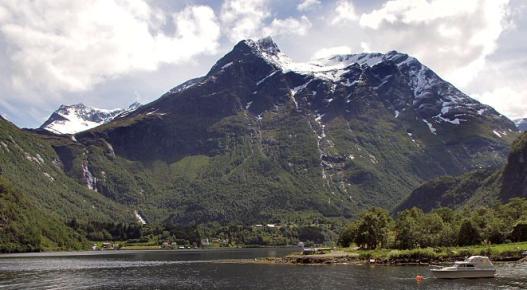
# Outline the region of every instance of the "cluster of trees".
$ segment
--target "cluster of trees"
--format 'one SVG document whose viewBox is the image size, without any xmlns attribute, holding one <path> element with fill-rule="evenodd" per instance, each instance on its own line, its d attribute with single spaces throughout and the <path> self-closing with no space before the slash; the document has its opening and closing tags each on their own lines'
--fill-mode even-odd
<svg viewBox="0 0 527 290">
<path fill-rule="evenodd" d="M 320 245 L 332 239 L 332 233 L 330 228 L 327 224 L 311 225 L 278 224 L 273 227 L 262 225 L 228 225 L 224 226 L 216 224 L 209 224 L 201 227 L 200 235 L 205 238 L 216 238 L 221 240 L 228 241 L 228 245 L 243 245 L 266 246 L 275 246 L 296 245 L 298 241 L 302 241 L 308 245 Z"/>
<path fill-rule="evenodd" d="M 179 245 L 200 245 L 202 239 L 217 240 L 222 241 L 221 245 L 226 246 L 246 245 L 265 246 L 282 246 L 296 244 L 299 240 L 308 245 L 317 245 L 322 244 L 332 239 L 331 230 L 325 225 L 306 225 L 302 226 L 292 225 L 278 225 L 271 227 L 264 225 L 257 226 L 206 224 L 208 225 L 182 226 L 171 224 L 150 224 L 146 225 L 104 222 L 92 222 L 82 223 L 73 218 L 66 224 L 71 228 L 82 234 L 90 241 L 126 241 L 130 243 L 163 242 L 175 243 Z"/>
<path fill-rule="evenodd" d="M 72 219 L 66 224 L 71 228 L 78 232 L 84 233 L 86 238 L 91 241 L 120 241 L 134 239 L 140 239 L 143 235 L 143 229 L 140 224 L 132 223 L 122 223 L 100 222 L 90 221 L 86 223 L 79 223 L 76 219 Z"/>
<path fill-rule="evenodd" d="M 122 223 L 102 222 L 90 221 L 85 223 L 72 219 L 66 224 L 71 228 L 85 236 L 88 241 L 127 241 L 133 243 L 139 242 L 141 243 L 155 241 L 161 242 L 166 241 L 184 245 L 190 245 L 194 243 L 199 243 L 200 237 L 196 227 L 185 227 L 168 224 L 163 225 L 159 224 L 155 224 L 141 225 L 137 223 Z"/>
<path fill-rule="evenodd" d="M 483 207 L 461 210 L 454 210 L 447 208 L 439 208 L 425 214 L 421 209 L 413 208 L 402 211 L 393 219 L 386 210 L 374 208 L 362 213 L 359 218 L 347 226 L 340 235 L 338 241 L 339 245 L 347 247 L 354 243 L 362 249 L 374 249 L 379 247 L 403 249 L 410 249 L 422 247 L 459 246 L 474 245 L 484 243 L 496 244 L 510 242 L 527 241 L 527 199 L 519 198 L 513 198 L 508 203 L 491 208 Z"/>
</svg>

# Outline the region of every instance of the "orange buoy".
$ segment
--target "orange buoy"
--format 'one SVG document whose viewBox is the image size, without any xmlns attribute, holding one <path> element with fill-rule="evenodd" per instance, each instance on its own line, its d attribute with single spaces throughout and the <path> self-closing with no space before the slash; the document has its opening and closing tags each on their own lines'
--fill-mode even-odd
<svg viewBox="0 0 527 290">
<path fill-rule="evenodd" d="M 422 275 L 417 275 L 416 277 L 416 281 L 419 282 L 425 281 L 424 280 L 424 276 Z"/>
</svg>

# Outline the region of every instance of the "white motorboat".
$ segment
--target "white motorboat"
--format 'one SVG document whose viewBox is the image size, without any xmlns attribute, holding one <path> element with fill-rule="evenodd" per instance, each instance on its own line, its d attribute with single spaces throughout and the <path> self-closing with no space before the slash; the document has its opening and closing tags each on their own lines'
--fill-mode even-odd
<svg viewBox="0 0 527 290">
<path fill-rule="evenodd" d="M 495 277 L 496 270 L 494 266 L 488 257 L 484 256 L 472 256 L 462 261 L 456 261 L 454 265 L 447 267 L 431 266 L 430 270 L 433 276 L 437 278 L 451 279 L 464 278 L 491 278 Z"/>
</svg>

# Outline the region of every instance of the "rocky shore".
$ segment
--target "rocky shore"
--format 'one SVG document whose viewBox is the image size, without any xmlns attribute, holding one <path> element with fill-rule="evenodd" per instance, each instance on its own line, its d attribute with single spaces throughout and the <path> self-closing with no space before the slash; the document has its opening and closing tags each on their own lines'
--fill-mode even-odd
<svg viewBox="0 0 527 290">
<path fill-rule="evenodd" d="M 250 263 L 269 264 L 315 265 L 348 264 L 355 264 L 359 265 L 364 264 L 389 265 L 424 265 L 450 263 L 460 260 L 464 260 L 467 256 L 456 256 L 429 258 L 430 257 L 422 257 L 380 258 L 366 258 L 356 253 L 350 253 L 339 251 L 333 251 L 326 254 L 307 255 L 297 254 L 293 254 L 283 257 L 267 257 L 246 261 Z M 521 255 L 504 255 L 502 256 L 491 256 L 492 261 L 497 262 L 527 262 L 527 259 Z"/>
</svg>

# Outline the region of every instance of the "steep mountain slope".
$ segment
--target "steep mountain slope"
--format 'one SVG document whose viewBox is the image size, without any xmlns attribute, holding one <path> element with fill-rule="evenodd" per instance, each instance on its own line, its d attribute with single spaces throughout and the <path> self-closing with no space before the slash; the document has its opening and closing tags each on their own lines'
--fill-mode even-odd
<svg viewBox="0 0 527 290">
<path fill-rule="evenodd" d="M 460 208 L 458 207 L 497 203 L 495 202 L 500 201 L 505 202 L 514 197 L 527 197 L 527 134 L 526 132 L 513 143 L 511 152 L 509 155 L 507 164 L 503 168 L 495 169 L 479 170 L 467 173 L 458 177 L 441 177 L 424 184 L 412 192 L 412 193 L 404 202 L 399 205 L 395 211 L 413 207 L 419 207 L 426 211 L 439 207 Z"/>
<path fill-rule="evenodd" d="M 372 206 L 391 208 L 423 181 L 442 175 L 457 175 L 472 169 L 502 165 L 510 143 L 517 133 L 514 124 L 491 108 L 468 97 L 413 58 L 401 53 L 345 55 L 303 64 L 292 62 L 269 38 L 258 41 L 242 41 L 214 65 L 206 76 L 191 80 L 171 90 L 159 99 L 109 123 L 76 135 L 76 146 L 84 146 L 86 155 L 82 162 L 72 153 L 70 144 L 65 144 L 57 151 L 63 163 L 73 165 L 66 171 L 75 177 L 84 167 L 89 168 L 94 180 L 89 186 L 116 201 L 137 207 L 151 220 L 162 220 L 168 217 L 177 223 L 234 222 L 246 223 L 273 220 L 291 220 L 308 216 L 353 216 L 361 209 Z"/>
<path fill-rule="evenodd" d="M 40 251 L 47 249 L 80 249 L 86 241 L 52 213 L 42 210 L 25 194 L 21 192 L 17 192 L 7 181 L 0 176 L 0 252 L 17 252 Z"/>
<path fill-rule="evenodd" d="M 47 121 L 42 124 L 40 128 L 56 134 L 73 134 L 90 129 L 109 122 L 119 116 L 123 116 L 137 109 L 141 105 L 136 102 L 131 105 L 126 109 L 116 109 L 110 110 L 88 107 L 81 103 L 67 106 L 66 105 L 62 105 L 49 117 Z"/>
<path fill-rule="evenodd" d="M 527 118 L 522 118 L 524 119 L 520 119 L 514 120 L 515 125 L 517 126 L 518 130 L 523 131 L 521 132 L 527 131 Z"/>
<path fill-rule="evenodd" d="M 39 135 L 29 132 L 23 131 L 0 117 L 0 197 L 2 205 L 0 209 L 0 235 L 8 239 L 17 240 L 18 234 L 28 236 L 23 231 L 29 231 L 37 235 L 30 238 L 35 240 L 29 243 L 30 247 L 22 250 L 33 250 L 45 248 L 71 248 L 79 243 L 79 237 L 70 229 L 65 226 L 69 220 L 74 219 L 81 221 L 115 221 L 133 220 L 132 211 L 93 191 L 68 176 L 64 172 L 66 165 L 61 162 L 55 150 L 54 143 L 62 144 L 75 143 L 68 138 L 47 135 Z M 82 148 L 78 156 L 82 156 Z M 14 226 L 19 225 L 18 231 Z M 7 241 L 1 240 L 2 245 Z"/>
<path fill-rule="evenodd" d="M 527 133 L 523 133 L 523 135 L 514 142 L 512 146 L 512 150 L 508 157 L 507 163 L 501 175 L 501 188 L 499 198 L 502 200 L 507 200 L 513 197 L 519 196 L 526 197 L 527 195 Z"/>
</svg>

